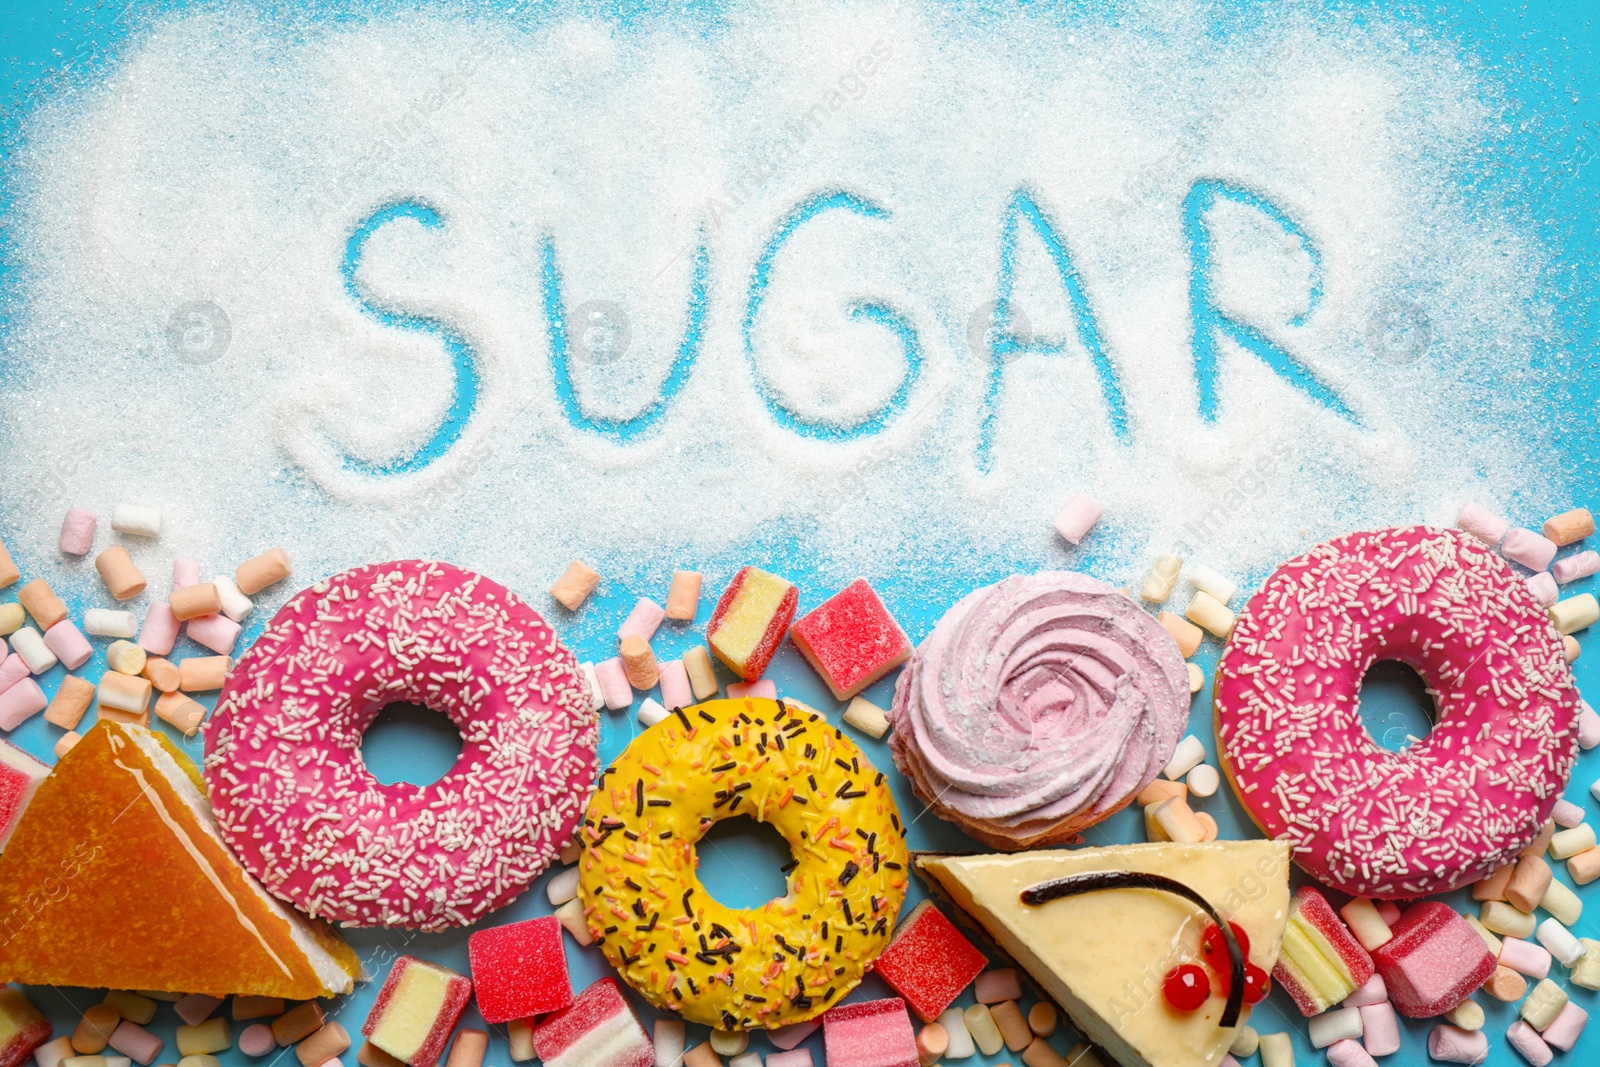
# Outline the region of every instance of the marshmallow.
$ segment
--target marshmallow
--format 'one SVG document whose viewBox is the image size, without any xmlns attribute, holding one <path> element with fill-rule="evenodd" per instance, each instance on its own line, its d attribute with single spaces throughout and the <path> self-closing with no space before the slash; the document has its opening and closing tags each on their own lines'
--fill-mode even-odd
<svg viewBox="0 0 1600 1067">
<path fill-rule="evenodd" d="M 160 508 L 129 504 L 120 504 L 114 508 L 111 524 L 113 529 L 119 533 L 148 538 L 160 538 L 163 527 L 163 516 Z"/>
<path fill-rule="evenodd" d="M 688 674 L 681 660 L 674 660 L 658 664 L 660 674 L 659 685 L 663 704 L 669 709 L 687 707 L 695 702 Z"/>
<path fill-rule="evenodd" d="M 709 652 L 704 645 L 694 645 L 683 653 L 682 662 L 692 687 L 695 699 L 702 701 L 715 697 L 719 689 Z"/>
<path fill-rule="evenodd" d="M 46 645 L 69 671 L 78 669 L 92 657 L 93 650 L 88 641 L 70 620 L 64 619 L 50 628 L 43 636 L 43 640 Z"/>
<path fill-rule="evenodd" d="M 41 631 L 46 631 L 68 616 L 67 608 L 43 578 L 36 578 L 23 585 L 17 594 L 18 600 Z"/>
<path fill-rule="evenodd" d="M 619 647 L 620 661 L 631 686 L 640 691 L 646 691 L 655 687 L 659 679 L 659 670 L 652 650 L 647 639 L 637 634 L 630 634 L 622 638 Z"/>
<path fill-rule="evenodd" d="M 1600 716 L 1586 701 L 1580 701 L 1580 712 L 1578 726 L 1578 740 L 1580 747 L 1586 751 L 1594 748 L 1600 744 Z"/>
<path fill-rule="evenodd" d="M 95 515 L 87 510 L 75 507 L 68 510 L 63 520 L 59 537 L 59 549 L 63 554 L 80 557 L 86 555 L 92 548 L 97 522 Z"/>
<path fill-rule="evenodd" d="M 1363 1006 L 1358 1009 L 1362 1026 L 1362 1044 L 1371 1056 L 1386 1056 L 1398 1051 L 1401 1045 L 1401 1039 L 1397 1014 L 1391 1003 L 1385 1002 Z"/>
<path fill-rule="evenodd" d="M 168 604 L 178 621 L 187 621 L 206 615 L 218 613 L 221 609 L 221 598 L 215 585 L 211 583 L 201 584 L 197 581 L 191 584 L 174 588 L 168 599 Z M 198 568 L 196 567 L 194 576 L 198 577 Z"/>
<path fill-rule="evenodd" d="M 1354 1039 L 1340 1039 L 1326 1048 L 1327 1061 L 1330 1067 L 1378 1067 L 1370 1052 Z"/>
<path fill-rule="evenodd" d="M 1456 525 L 1492 547 L 1497 546 L 1503 540 L 1510 528 L 1509 522 L 1476 503 L 1467 503 L 1456 520 Z"/>
<path fill-rule="evenodd" d="M 17 682 L 0 692 L 0 730 L 10 731 L 48 706 L 48 701 L 39 685 L 30 677 Z"/>
<path fill-rule="evenodd" d="M 221 576 L 211 579 L 211 584 L 216 588 L 220 601 L 220 612 L 235 622 L 242 622 L 253 611 L 253 602 L 241 592 L 232 578 L 227 576 Z"/>
<path fill-rule="evenodd" d="M 186 692 L 206 692 L 222 689 L 232 665 L 231 657 L 224 655 L 208 657 L 186 657 L 179 662 L 180 688 Z"/>
<path fill-rule="evenodd" d="M 231 654 L 241 630 L 240 625 L 225 615 L 212 613 L 188 620 L 186 632 L 190 639 L 221 655 Z"/>
<path fill-rule="evenodd" d="M 1593 550 L 1586 550 L 1570 556 L 1554 561 L 1550 572 L 1557 583 L 1566 584 L 1600 572 L 1600 552 Z"/>
<path fill-rule="evenodd" d="M 1220 774 L 1217 769 L 1209 764 L 1201 763 L 1190 770 L 1187 775 L 1186 780 L 1190 792 L 1197 797 L 1206 798 L 1215 794 L 1220 786 Z"/>
<path fill-rule="evenodd" d="M 858 695 L 854 697 L 842 716 L 844 722 L 863 733 L 876 739 L 880 739 L 888 732 L 889 724 L 883 709 L 866 698 Z"/>
<path fill-rule="evenodd" d="M 586 564 L 579 560 L 573 560 L 561 577 L 549 590 L 551 596 L 569 611 L 577 611 L 594 591 L 600 581 L 600 575 Z"/>
<path fill-rule="evenodd" d="M 667 589 L 667 618 L 680 622 L 690 622 L 700 610 L 700 586 L 705 577 L 698 571 L 672 571 L 672 586 Z"/>
<path fill-rule="evenodd" d="M 1539 534 L 1523 528 L 1513 528 L 1508 532 L 1501 546 L 1501 552 L 1507 558 L 1533 571 L 1547 570 L 1558 549 L 1555 543 Z"/>
<path fill-rule="evenodd" d="M 1211 595 L 1221 604 L 1226 606 L 1238 590 L 1236 584 L 1208 566 L 1198 565 L 1192 569 L 1188 579 L 1190 585 Z"/>
<path fill-rule="evenodd" d="M 68 674 L 62 681 L 45 712 L 45 720 L 65 730 L 75 729 L 89 708 L 96 691 L 95 685 L 88 680 Z"/>
<path fill-rule="evenodd" d="M 1586 885 L 1600 877 L 1600 848 L 1596 848 L 1569 859 L 1567 865 L 1569 875 L 1577 885 Z"/>
<path fill-rule="evenodd" d="M 594 669 L 607 708 L 613 711 L 623 710 L 631 706 L 633 691 L 621 659 L 615 657 L 596 663 Z"/>
<path fill-rule="evenodd" d="M 1140 588 L 1140 597 L 1153 603 L 1163 603 L 1170 597 L 1184 562 L 1181 556 L 1165 555 L 1157 558 L 1152 565 Z"/>
<path fill-rule="evenodd" d="M 731 699 L 753 698 L 758 699 L 777 699 L 776 683 L 769 679 L 761 679 L 753 682 L 743 683 L 730 683 L 726 688 L 726 698 Z"/>
<path fill-rule="evenodd" d="M 6 589 L 16 584 L 18 579 L 22 577 L 22 572 L 17 569 L 16 561 L 11 558 L 11 553 L 7 551 L 4 544 L 0 542 L 0 589 Z"/>
<path fill-rule="evenodd" d="M 1519 1007 L 1519 1013 L 1523 1019 L 1536 1030 L 1542 1031 L 1551 1024 L 1568 1002 L 1568 996 L 1562 988 L 1550 979 L 1542 979 Z"/>
<path fill-rule="evenodd" d="M 1536 936 L 1540 944 L 1556 959 L 1569 968 L 1576 964 L 1584 955 L 1584 948 L 1575 936 L 1556 918 L 1547 918 L 1537 927 Z"/>
<path fill-rule="evenodd" d="M 665 616 L 664 608 L 648 598 L 640 597 L 627 618 L 617 630 L 617 637 L 621 640 L 632 634 L 637 634 L 647 643 L 652 640 Z"/>
<path fill-rule="evenodd" d="M 1392 932 L 1371 901 L 1363 898 L 1355 898 L 1339 909 L 1341 917 L 1363 947 L 1370 952 L 1392 940 Z"/>
<path fill-rule="evenodd" d="M 1543 524 L 1543 535 L 1558 546 L 1568 546 L 1595 533 L 1595 520 L 1587 508 L 1577 508 L 1552 517 Z"/>
<path fill-rule="evenodd" d="M 1175 614 L 1163 611 L 1159 614 L 1158 621 L 1173 637 L 1177 643 L 1181 655 L 1186 658 L 1195 654 L 1203 639 L 1203 632 L 1198 626 Z"/>
<path fill-rule="evenodd" d="M 1225 640 L 1229 636 L 1236 620 L 1235 614 L 1209 593 L 1203 590 L 1197 590 L 1185 611 L 1185 617 L 1218 638 Z"/>
<path fill-rule="evenodd" d="M 118 638 L 133 638 L 138 632 L 138 619 L 132 612 L 94 608 L 84 612 L 83 620 L 85 631 L 91 635 Z"/>
<path fill-rule="evenodd" d="M 132 598 L 145 590 L 147 583 L 143 575 L 134 564 L 126 549 L 118 544 L 102 552 L 95 558 L 95 567 L 112 598 L 120 602 Z"/>
<path fill-rule="evenodd" d="M 178 558 L 173 561 L 173 570 L 172 589 L 178 590 L 200 585 L 200 566 L 197 560 L 185 558 Z"/>
<path fill-rule="evenodd" d="M 180 624 L 165 601 L 156 601 L 149 605 L 138 638 L 138 643 L 150 653 L 159 656 L 165 656 L 171 653 L 176 640 Z"/>
<path fill-rule="evenodd" d="M 1564 1051 L 1570 1051 L 1581 1035 L 1588 1019 L 1588 1012 L 1576 1004 L 1569 1001 L 1545 1029 L 1542 1036 L 1546 1044 Z"/>
<path fill-rule="evenodd" d="M 11 642 L 14 652 L 20 656 L 32 674 L 39 674 L 49 670 L 57 664 L 58 659 L 54 652 L 48 647 L 40 633 L 31 627 L 24 626 L 11 635 Z"/>
<path fill-rule="evenodd" d="M 1525 584 L 1530 594 L 1541 608 L 1548 608 L 1559 599 L 1560 593 L 1556 578 L 1549 572 L 1542 571 L 1527 578 Z"/>
<path fill-rule="evenodd" d="M 670 717 L 671 713 L 660 703 L 651 697 L 646 697 L 641 703 L 637 713 L 638 720 L 642 726 L 649 728 Z"/>
<path fill-rule="evenodd" d="M 1507 1042 L 1533 1067 L 1545 1067 L 1553 1060 L 1553 1053 L 1534 1028 L 1523 1020 L 1517 1020 L 1506 1030 Z"/>
<path fill-rule="evenodd" d="M 1568 829 L 1580 826 L 1585 818 L 1585 813 L 1582 807 L 1564 799 L 1558 799 L 1552 811 L 1552 820 L 1558 825 Z"/>
<path fill-rule="evenodd" d="M 1550 842 L 1549 853 L 1553 859 L 1564 860 L 1596 847 L 1596 831 L 1588 825 L 1581 822 L 1577 825 L 1563 830 L 1555 834 Z"/>
<path fill-rule="evenodd" d="M 1581 917 L 1583 908 L 1581 899 L 1570 889 L 1559 881 L 1552 879 L 1541 898 L 1538 906 L 1560 922 L 1568 926 L 1575 925 Z"/>
<path fill-rule="evenodd" d="M 1347 1007 L 1363 1007 L 1388 1002 L 1388 994 L 1386 984 L 1381 974 L 1375 973 L 1367 981 L 1348 996 L 1341 1004 Z"/>
<path fill-rule="evenodd" d="M 1550 619 L 1558 631 L 1563 634 L 1571 634 L 1585 629 L 1600 620 L 1600 601 L 1591 593 L 1585 593 L 1559 601 L 1548 609 Z"/>
<path fill-rule="evenodd" d="M 1054 519 L 1054 529 L 1062 539 L 1073 545 L 1079 544 L 1103 514 L 1103 507 L 1092 497 L 1084 493 L 1078 493 L 1068 500 Z"/>
<path fill-rule="evenodd" d="M 1469 997 L 1444 1014 L 1443 1018 L 1452 1025 L 1462 1030 L 1469 1031 L 1481 1030 L 1486 1022 L 1486 1016 L 1483 1007 Z"/>
<path fill-rule="evenodd" d="M 1523 975 L 1537 979 L 1543 979 L 1549 974 L 1552 958 L 1551 953 L 1541 946 L 1515 937 L 1506 937 L 1503 942 L 1499 960 L 1500 966 L 1509 968 Z"/>
<path fill-rule="evenodd" d="M 1442 1024 L 1435 1027 L 1428 1037 L 1428 1054 L 1433 1060 L 1450 1063 L 1479 1064 L 1485 1062 L 1488 1056 L 1488 1038 L 1482 1031 L 1466 1031 L 1450 1025 Z"/>
<path fill-rule="evenodd" d="M 292 570 L 289 558 L 283 548 L 275 547 L 241 564 L 236 568 L 234 579 L 236 585 L 242 594 L 250 596 L 288 577 Z"/>
<path fill-rule="evenodd" d="M 1180 741 L 1162 773 L 1167 779 L 1175 781 L 1181 779 L 1190 771 L 1204 762 L 1206 755 L 1204 744 L 1196 736 L 1188 735 Z"/>
<path fill-rule="evenodd" d="M 140 717 L 147 713 L 152 690 L 149 680 L 108 671 L 100 677 L 97 693 L 98 702 L 102 710 L 109 709 Z"/>
</svg>

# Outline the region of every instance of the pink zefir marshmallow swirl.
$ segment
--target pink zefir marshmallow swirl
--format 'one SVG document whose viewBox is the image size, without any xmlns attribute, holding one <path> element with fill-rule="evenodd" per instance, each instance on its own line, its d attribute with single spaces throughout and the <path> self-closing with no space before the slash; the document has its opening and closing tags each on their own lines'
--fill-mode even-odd
<svg viewBox="0 0 1600 1067">
<path fill-rule="evenodd" d="M 596 777 L 598 728 L 573 656 L 534 610 L 500 584 L 446 563 L 405 561 L 370 565 L 320 581 L 285 604 L 232 672 L 206 730 L 205 782 L 222 833 L 240 860 L 269 890 L 314 917 L 344 924 L 437 930 L 466 925 L 515 899 L 549 864 L 580 822 Z M 463 737 L 456 766 L 432 785 L 381 784 L 360 758 L 363 733 L 383 707 L 394 702 L 414 702 L 448 715 Z"/>
<path fill-rule="evenodd" d="M 1411 527 L 1353 534 L 1318 546 L 1279 567 L 1242 612 L 1220 662 L 1215 683 L 1216 728 L 1223 764 L 1242 803 L 1267 835 L 1289 839 L 1294 860 L 1316 879 L 1355 896 L 1411 900 L 1475 882 L 1516 859 L 1549 818 L 1574 766 L 1580 701 L 1558 631 L 1508 564 L 1478 540 L 1455 530 Z M 1437 704 L 1437 722 L 1428 736 L 1397 752 L 1380 747 L 1365 728 L 1359 709 L 1362 678 L 1377 660 L 1399 660 L 1419 672 Z"/>
<path fill-rule="evenodd" d="M 928 807 L 992 847 L 1007 850 L 1062 843 L 1122 808 L 1162 771 L 1186 727 L 1190 696 L 1186 664 L 1173 637 L 1127 595 L 1101 581 L 1075 573 L 1049 572 L 1009 578 L 971 593 L 948 611 L 911 659 L 897 683 L 891 712 L 893 757 Z"/>
</svg>

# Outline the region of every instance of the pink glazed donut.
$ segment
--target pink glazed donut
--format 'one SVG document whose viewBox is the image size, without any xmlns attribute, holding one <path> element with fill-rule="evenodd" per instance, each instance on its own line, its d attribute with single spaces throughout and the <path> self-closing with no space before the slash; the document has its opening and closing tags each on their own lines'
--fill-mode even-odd
<svg viewBox="0 0 1600 1067">
<path fill-rule="evenodd" d="M 598 718 L 589 706 L 575 660 L 537 613 L 503 587 L 481 575 L 439 562 L 404 561 L 370 565 L 319 582 L 284 606 L 232 672 L 206 729 L 205 783 L 221 830 L 238 858 L 270 890 L 314 917 L 344 924 L 437 930 L 466 925 L 517 897 L 547 866 L 580 822 L 597 773 Z M 378 783 L 359 753 L 364 731 L 384 705 L 417 702 L 447 715 L 463 735 L 461 757 L 446 775 L 429 786 Z"/>
<path fill-rule="evenodd" d="M 1411 527 L 1350 535 L 1319 546 L 1278 568 L 1242 614 L 1219 663 L 1215 688 L 1216 729 L 1224 765 L 1238 798 L 1267 835 L 1291 840 L 1295 862 L 1320 881 L 1355 896 L 1404 900 L 1444 892 L 1481 879 L 1514 859 L 1536 836 L 1560 797 L 1575 760 L 1580 701 L 1559 635 L 1510 566 L 1473 537 L 1451 530 Z M 1437 722 L 1429 736 L 1396 753 L 1378 746 L 1365 728 L 1358 710 L 1362 678 L 1379 659 L 1406 662 L 1422 676 L 1437 704 Z"/>
</svg>

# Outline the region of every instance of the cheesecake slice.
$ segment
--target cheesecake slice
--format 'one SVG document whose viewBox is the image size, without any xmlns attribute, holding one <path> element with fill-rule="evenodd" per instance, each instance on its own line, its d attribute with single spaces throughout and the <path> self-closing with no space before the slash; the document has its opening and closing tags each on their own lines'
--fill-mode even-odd
<svg viewBox="0 0 1600 1067">
<path fill-rule="evenodd" d="M 1200 906 L 1176 893 L 1150 888 L 1114 888 L 1068 896 L 1035 905 L 1023 902 L 1023 891 L 1058 879 L 1104 872 L 1135 872 L 1167 878 L 1202 896 L 1223 918 L 1241 926 L 1249 939 L 1249 962 L 1270 973 L 1277 959 L 1289 911 L 1289 850 L 1286 842 L 1254 840 L 1186 844 L 1164 843 L 988 855 L 919 854 L 914 861 L 920 875 L 976 922 L 1065 1009 L 1081 1032 L 1125 1067 L 1215 1067 L 1228 1051 L 1239 1025 L 1221 1026 L 1226 1001 L 1217 989 L 1200 1009 L 1186 1014 L 1169 1006 L 1162 992 L 1163 977 L 1177 963 L 1201 961 L 1200 938 L 1210 919 Z"/>
</svg>

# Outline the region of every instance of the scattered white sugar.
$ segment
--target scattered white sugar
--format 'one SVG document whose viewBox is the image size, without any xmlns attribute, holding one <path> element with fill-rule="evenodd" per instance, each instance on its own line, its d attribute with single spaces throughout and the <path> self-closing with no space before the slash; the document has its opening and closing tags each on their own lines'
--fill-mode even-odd
<svg viewBox="0 0 1600 1067">
<path fill-rule="evenodd" d="M 275 543 L 287 546 L 303 579 L 387 555 L 445 557 L 535 594 L 576 555 L 648 592 L 691 563 L 717 584 L 741 561 L 802 557 L 827 581 L 905 576 L 908 599 L 1066 560 L 1116 581 L 1135 582 L 1155 554 L 1178 551 L 1248 584 L 1310 542 L 1361 527 L 1452 518 L 1464 499 L 1544 514 L 1566 499 L 1544 456 L 1547 383 L 1532 369 L 1550 308 L 1538 282 L 1546 259 L 1523 212 L 1483 178 L 1507 132 L 1496 76 L 1417 28 L 1285 9 L 1219 28 L 1212 4 L 1177 4 L 1114 19 L 1057 12 L 982 16 L 914 2 L 724 10 L 714 22 L 384 13 L 330 25 L 220 6 L 147 22 L 102 77 L 40 103 L 8 168 L 13 262 L 0 396 L 0 535 L 26 565 L 80 596 L 97 591 L 91 565 L 64 564 L 52 548 L 63 512 L 136 498 L 164 508 L 169 529 L 136 558 L 155 577 L 180 553 L 221 572 Z M 1260 194 L 1308 235 L 1303 241 L 1251 205 L 1223 197 L 1207 214 L 1214 302 L 1293 354 L 1365 424 L 1332 415 L 1229 341 L 1221 342 L 1215 423 L 1202 422 L 1194 374 L 1185 198 L 1199 179 Z M 977 461 L 991 357 L 981 340 L 997 290 L 1003 222 L 1020 189 L 1065 249 L 1126 406 L 1127 442 L 1115 435 L 1077 312 L 1032 221 L 1015 218 L 1012 305 L 1026 345 L 1006 355 L 987 475 Z M 477 353 L 477 401 L 461 438 L 438 461 L 392 477 L 360 470 L 404 461 L 452 411 L 454 371 L 438 333 L 381 323 L 354 303 L 340 271 L 348 237 L 377 209 L 400 201 L 432 208 L 379 225 L 365 243 L 353 283 L 371 304 L 443 324 Z M 653 429 L 626 441 L 571 426 L 555 391 L 545 301 L 547 238 L 566 308 L 575 401 L 588 420 L 626 419 L 652 407 L 684 338 L 701 241 L 706 292 L 699 357 Z M 809 438 L 780 423 L 762 397 L 816 426 L 858 425 L 893 397 L 916 359 L 920 370 L 899 414 L 856 441 Z M 796 205 L 842 194 L 773 255 L 746 359 L 744 327 L 755 266 Z M 1070 553 L 1049 528 L 1058 501 L 1080 489 L 1106 504 L 1106 521 Z M 911 360 L 892 324 L 915 331 Z"/>
</svg>

